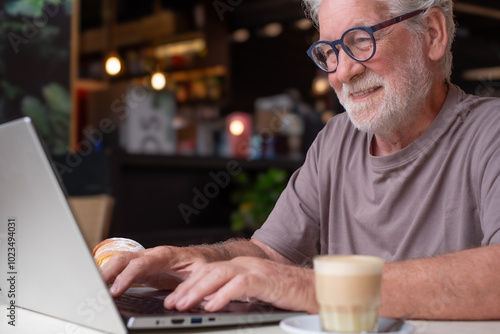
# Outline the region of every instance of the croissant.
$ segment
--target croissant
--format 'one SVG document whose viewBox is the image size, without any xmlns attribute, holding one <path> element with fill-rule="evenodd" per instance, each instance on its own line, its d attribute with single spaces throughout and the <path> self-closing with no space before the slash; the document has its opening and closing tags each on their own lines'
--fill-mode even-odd
<svg viewBox="0 0 500 334">
<path fill-rule="evenodd" d="M 114 238 L 109 238 L 102 241 L 94 247 L 93 252 L 93 256 L 96 263 L 99 268 L 101 267 L 114 256 L 122 252 L 137 252 L 145 249 L 142 245 L 134 240 L 126 238 L 120 238 L 116 237 Z"/>
</svg>

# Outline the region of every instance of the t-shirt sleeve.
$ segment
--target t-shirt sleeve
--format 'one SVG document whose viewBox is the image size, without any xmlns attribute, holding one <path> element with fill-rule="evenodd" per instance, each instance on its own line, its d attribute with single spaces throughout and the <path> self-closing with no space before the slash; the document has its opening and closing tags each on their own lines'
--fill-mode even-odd
<svg viewBox="0 0 500 334">
<path fill-rule="evenodd" d="M 318 160 L 318 137 L 309 150 L 304 163 L 291 177 L 286 187 L 268 218 L 261 228 L 256 231 L 252 237 L 264 243 L 282 255 L 294 262 L 301 265 L 311 265 L 312 257 L 318 254 L 320 233 L 319 218 L 318 170 L 317 166 Z"/>
<path fill-rule="evenodd" d="M 484 236 L 483 238 L 482 245 L 484 246 L 496 244 L 500 244 L 500 140 L 497 140 L 496 149 L 489 152 L 489 158 L 486 167 L 482 176 L 481 189 L 481 200 L 482 204 L 480 210 L 482 228 Z M 494 146 L 490 144 L 490 148 Z"/>
</svg>

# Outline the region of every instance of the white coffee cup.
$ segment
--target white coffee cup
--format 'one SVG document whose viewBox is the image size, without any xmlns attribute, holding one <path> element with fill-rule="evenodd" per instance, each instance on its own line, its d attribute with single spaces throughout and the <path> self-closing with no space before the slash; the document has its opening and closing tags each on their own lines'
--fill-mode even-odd
<svg viewBox="0 0 500 334">
<path fill-rule="evenodd" d="M 357 333 L 365 331 L 377 331 L 378 309 L 380 302 L 380 292 L 382 271 L 384 262 L 382 258 L 371 256 L 349 255 L 323 255 L 313 258 L 314 265 L 316 288 L 316 295 L 319 306 L 319 313 L 323 330 L 328 331 L 350 333 Z"/>
</svg>

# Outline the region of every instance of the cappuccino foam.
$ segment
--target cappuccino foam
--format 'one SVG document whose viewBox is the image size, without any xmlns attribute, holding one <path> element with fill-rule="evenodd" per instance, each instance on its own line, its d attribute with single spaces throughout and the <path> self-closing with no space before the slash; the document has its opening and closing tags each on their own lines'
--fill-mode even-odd
<svg viewBox="0 0 500 334">
<path fill-rule="evenodd" d="M 379 258 L 370 256 L 319 256 L 314 259 L 314 269 L 317 274 L 326 275 L 358 276 L 361 275 L 378 275 L 382 273 L 383 260 Z"/>
</svg>

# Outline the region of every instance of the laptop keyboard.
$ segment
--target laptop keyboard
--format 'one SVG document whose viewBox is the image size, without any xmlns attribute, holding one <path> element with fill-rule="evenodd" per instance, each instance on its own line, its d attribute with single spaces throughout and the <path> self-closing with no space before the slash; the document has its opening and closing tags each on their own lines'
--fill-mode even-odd
<svg viewBox="0 0 500 334">
<path fill-rule="evenodd" d="M 163 314 L 174 313 L 178 311 L 165 309 L 163 303 L 163 298 L 158 298 L 140 295 L 129 294 L 125 294 L 118 297 L 114 298 L 116 304 L 119 310 L 131 313 L 144 314 L 152 315 L 155 314 Z M 199 307 L 197 307 L 190 310 L 189 312 L 196 313 L 205 313 L 205 311 Z"/>
</svg>

